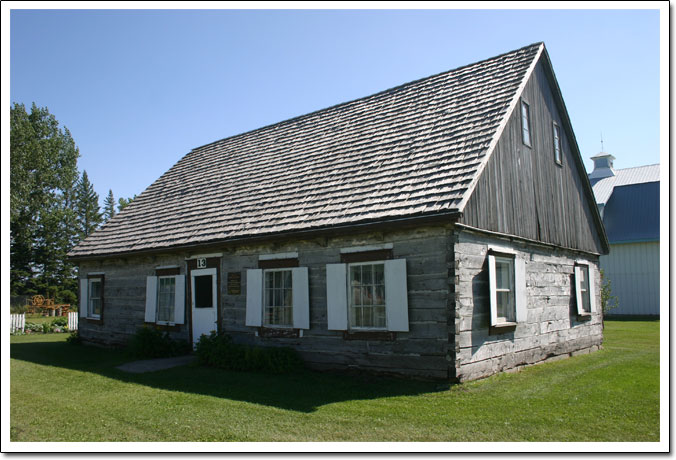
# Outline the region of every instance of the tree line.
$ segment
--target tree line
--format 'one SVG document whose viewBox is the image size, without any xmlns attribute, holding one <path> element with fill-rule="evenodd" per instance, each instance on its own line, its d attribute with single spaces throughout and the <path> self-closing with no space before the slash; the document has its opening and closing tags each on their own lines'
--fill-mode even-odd
<svg viewBox="0 0 676 460">
<path fill-rule="evenodd" d="M 77 277 L 74 265 L 68 261 L 67 254 L 73 247 L 129 204 L 136 198 L 121 198 L 116 202 L 111 189 L 101 210 L 98 196 L 85 170 L 79 175 L 77 164 L 80 153 L 68 129 L 60 126 L 55 117 L 45 108 L 38 107 L 33 103 L 29 114 L 23 104 L 14 103 L 10 110 L 10 288 L 12 296 L 40 294 L 74 305 L 77 301 Z"/>
</svg>

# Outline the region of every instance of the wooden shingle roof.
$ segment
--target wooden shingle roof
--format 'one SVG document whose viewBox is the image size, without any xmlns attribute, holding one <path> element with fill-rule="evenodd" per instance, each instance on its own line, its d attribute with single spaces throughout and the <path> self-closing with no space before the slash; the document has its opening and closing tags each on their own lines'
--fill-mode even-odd
<svg viewBox="0 0 676 460">
<path fill-rule="evenodd" d="M 191 246 L 235 239 L 356 224 L 381 220 L 460 212 L 530 73 L 545 45 L 538 43 L 483 61 L 399 86 L 376 94 L 221 140 L 193 149 L 151 185 L 127 207 L 74 248 L 68 256 L 75 258 L 90 257 Z"/>
</svg>

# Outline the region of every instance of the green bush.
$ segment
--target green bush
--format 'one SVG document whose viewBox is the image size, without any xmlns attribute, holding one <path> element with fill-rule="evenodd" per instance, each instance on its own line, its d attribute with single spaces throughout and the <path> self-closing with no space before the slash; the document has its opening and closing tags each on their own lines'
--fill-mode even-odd
<svg viewBox="0 0 676 460">
<path fill-rule="evenodd" d="M 163 333 L 156 329 L 145 326 L 137 330 L 128 343 L 127 350 L 133 357 L 146 359 L 178 356 L 190 353 L 191 349 L 189 342 L 182 340 L 173 340 L 167 332 Z"/>
<path fill-rule="evenodd" d="M 303 362 L 294 350 L 284 347 L 257 347 L 234 343 L 229 335 L 218 335 L 213 331 L 209 336 L 204 335 L 199 339 L 195 350 L 199 364 L 231 370 L 240 371 L 254 371 L 270 373 L 287 373 L 300 369 Z"/>
<path fill-rule="evenodd" d="M 78 331 L 72 331 L 68 337 L 66 339 L 67 343 L 74 345 L 80 345 L 82 341 Z"/>
<path fill-rule="evenodd" d="M 44 332 L 42 324 L 34 323 L 30 322 L 26 322 L 24 328 L 24 329 L 27 334 L 39 332 Z"/>
<path fill-rule="evenodd" d="M 51 322 L 52 326 L 59 327 L 67 326 L 68 324 L 68 319 L 65 317 L 57 317 Z"/>
</svg>

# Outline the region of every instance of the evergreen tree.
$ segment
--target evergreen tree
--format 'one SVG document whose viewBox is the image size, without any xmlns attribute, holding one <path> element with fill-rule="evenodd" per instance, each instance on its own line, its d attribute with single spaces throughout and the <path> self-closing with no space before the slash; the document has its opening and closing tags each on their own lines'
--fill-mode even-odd
<svg viewBox="0 0 676 460">
<path fill-rule="evenodd" d="M 94 190 L 93 186 L 89 180 L 85 170 L 82 175 L 76 186 L 76 207 L 79 233 L 80 239 L 84 239 L 95 230 L 102 221 L 102 215 L 100 211 L 99 200 L 99 196 Z"/>
<path fill-rule="evenodd" d="M 104 222 L 106 222 L 112 218 L 116 213 L 115 204 L 115 200 L 113 194 L 112 189 L 109 189 L 109 193 L 104 201 Z"/>
<path fill-rule="evenodd" d="M 68 130 L 59 128 L 59 123 L 47 108 L 38 108 L 34 103 L 29 114 L 24 105 L 15 103 L 10 109 L 10 267 L 11 293 L 15 295 L 36 293 L 49 284 L 57 291 L 67 284 L 74 285 L 73 268 L 66 260 L 65 255 L 75 243 L 72 234 L 74 213 L 71 208 L 74 184 L 77 177 L 77 160 L 79 152 Z"/>
<path fill-rule="evenodd" d="M 126 198 L 120 198 L 118 202 L 118 212 L 121 211 L 127 206 L 135 199 L 136 199 L 137 195 L 135 194 L 133 197 L 125 199 Z"/>
</svg>

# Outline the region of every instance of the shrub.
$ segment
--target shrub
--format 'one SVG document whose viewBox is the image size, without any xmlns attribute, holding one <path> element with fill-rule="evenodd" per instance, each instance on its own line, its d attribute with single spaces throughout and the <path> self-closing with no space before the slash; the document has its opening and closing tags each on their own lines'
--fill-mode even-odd
<svg viewBox="0 0 676 460">
<path fill-rule="evenodd" d="M 54 329 L 51 323 L 45 322 L 46 323 L 42 323 L 42 332 L 44 333 L 48 333 L 53 332 L 53 328 Z"/>
<path fill-rule="evenodd" d="M 67 326 L 68 322 L 68 319 L 65 317 L 57 317 L 51 322 L 52 326 L 56 327 L 60 327 L 63 328 L 63 326 Z"/>
<path fill-rule="evenodd" d="M 240 371 L 254 371 L 272 373 L 287 373 L 302 368 L 302 361 L 295 351 L 286 347 L 257 347 L 234 343 L 229 335 L 218 335 L 213 331 L 209 336 L 203 335 L 197 343 L 195 351 L 197 355 L 199 364 L 231 370 Z"/>
<path fill-rule="evenodd" d="M 74 345 L 77 345 L 81 344 L 82 340 L 79 334 L 79 331 L 72 331 L 68 337 L 66 339 L 67 343 Z"/>
<path fill-rule="evenodd" d="M 190 353 L 191 349 L 190 344 L 184 340 L 173 340 L 167 332 L 163 333 L 156 329 L 145 326 L 137 330 L 136 334 L 129 340 L 127 348 L 129 353 L 136 358 L 159 358 L 184 355 Z"/>
<path fill-rule="evenodd" d="M 24 327 L 24 331 L 28 334 L 32 333 L 43 332 L 43 326 L 40 324 L 28 322 L 26 322 Z"/>
</svg>

